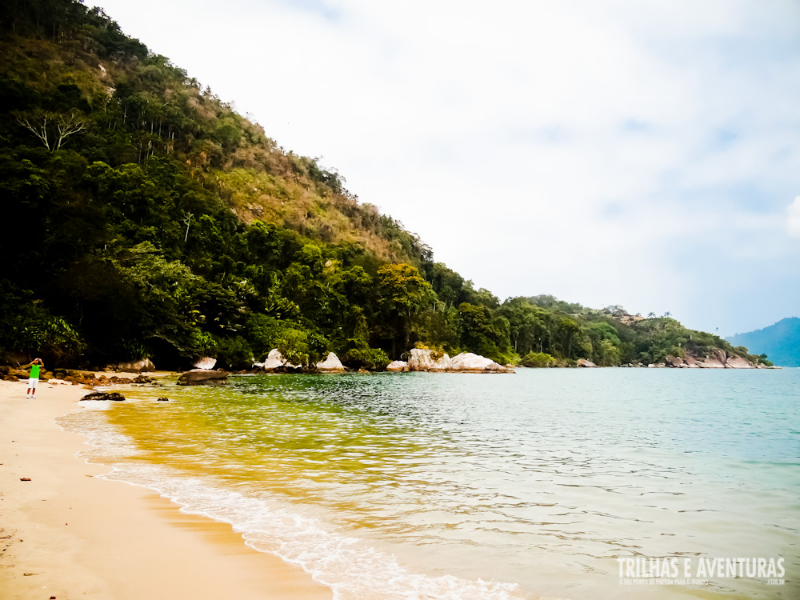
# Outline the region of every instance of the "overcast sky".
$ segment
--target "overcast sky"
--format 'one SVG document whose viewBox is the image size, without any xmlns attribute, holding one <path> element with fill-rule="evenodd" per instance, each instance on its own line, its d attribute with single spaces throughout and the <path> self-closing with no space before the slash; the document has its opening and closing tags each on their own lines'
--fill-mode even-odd
<svg viewBox="0 0 800 600">
<path fill-rule="evenodd" d="M 632 312 L 669 311 L 686 325 L 726 335 L 759 328 L 800 312 L 800 4 L 797 0 L 499 1 L 229 0 L 225 2 L 197 0 L 105 0 L 99 3 L 127 32 L 190 73 L 243 114 L 250 113 L 279 144 L 340 171 L 352 192 L 399 220 L 434 248 L 435 257 L 500 297 L 546 293 L 594 307 L 620 303 Z"/>
</svg>

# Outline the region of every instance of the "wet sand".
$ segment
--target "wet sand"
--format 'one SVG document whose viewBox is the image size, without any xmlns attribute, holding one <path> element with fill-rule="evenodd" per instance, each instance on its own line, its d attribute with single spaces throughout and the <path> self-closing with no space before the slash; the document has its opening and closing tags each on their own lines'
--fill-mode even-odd
<svg viewBox="0 0 800 600">
<path fill-rule="evenodd" d="M 250 549 L 230 525 L 179 512 L 176 505 L 146 489 L 95 477 L 109 471 L 106 466 L 87 464 L 75 454 L 85 447 L 83 437 L 63 431 L 53 420 L 77 408 L 77 400 L 89 391 L 77 386 L 40 384 L 36 400 L 25 400 L 26 384 L 0 381 L 0 592 L 4 600 L 68 599 L 72 598 L 136 600 L 190 598 L 194 600 L 230 598 L 249 599 L 319 600 L 332 598 L 332 590 L 316 582 L 298 566 L 288 564 L 277 557 Z"/>
</svg>

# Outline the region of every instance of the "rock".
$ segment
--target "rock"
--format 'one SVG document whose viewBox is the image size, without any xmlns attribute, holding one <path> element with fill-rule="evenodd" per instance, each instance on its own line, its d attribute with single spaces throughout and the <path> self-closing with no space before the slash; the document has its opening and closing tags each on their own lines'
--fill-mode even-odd
<svg viewBox="0 0 800 600">
<path fill-rule="evenodd" d="M 725 368 L 724 364 L 715 358 L 709 357 L 704 359 L 697 362 L 698 366 L 702 368 Z"/>
<path fill-rule="evenodd" d="M 94 392 L 84 396 L 80 401 L 124 401 L 125 397 L 121 394 L 117 392 Z"/>
<path fill-rule="evenodd" d="M 577 367 L 586 368 L 595 368 L 596 364 L 586 359 L 582 358 L 577 361 Z"/>
<path fill-rule="evenodd" d="M 21 480 L 20 481 L 26 482 L 30 482 L 31 480 L 31 478 L 23 477 L 19 479 Z"/>
<path fill-rule="evenodd" d="M 25 370 L 17 369 L 11 369 L 8 373 L 9 375 L 14 376 L 20 379 L 25 379 L 29 378 L 29 371 Z"/>
<path fill-rule="evenodd" d="M 294 369 L 299 368 L 288 362 L 282 355 L 278 349 L 274 349 L 269 352 L 267 357 L 263 363 L 253 363 L 253 367 L 257 367 L 266 371 L 273 371 L 284 368 L 289 368 Z"/>
<path fill-rule="evenodd" d="M 214 371 L 198 369 L 185 372 L 178 378 L 178 385 L 209 385 L 214 386 L 227 384 L 228 373 L 224 371 Z"/>
<path fill-rule="evenodd" d="M 134 362 L 120 363 L 114 366 L 117 370 L 128 372 L 141 372 L 154 371 L 156 370 L 155 366 L 149 358 L 146 358 L 139 361 Z"/>
<path fill-rule="evenodd" d="M 488 358 L 471 353 L 461 353 L 453 358 L 450 362 L 450 371 L 454 372 L 477 373 L 514 373 L 513 369 L 502 366 Z"/>
<path fill-rule="evenodd" d="M 133 383 L 145 384 L 153 382 L 151 378 L 141 374 L 131 380 L 132 384 Z M 114 378 L 112 379 L 116 379 L 118 378 Z"/>
<path fill-rule="evenodd" d="M 435 360 L 433 364 L 428 371 L 432 372 L 446 372 L 451 370 L 451 358 L 446 352 L 444 355 Z"/>
<path fill-rule="evenodd" d="M 3 380 L 13 382 L 18 382 L 19 380 L 19 378 L 17 376 L 13 375 L 5 375 L 3 378 Z"/>
<path fill-rule="evenodd" d="M 331 373 L 340 373 L 346 370 L 336 355 L 332 352 L 330 352 L 324 361 L 317 363 L 316 367 L 318 371 Z"/>
<path fill-rule="evenodd" d="M 683 367 L 685 364 L 683 359 L 669 355 L 667 355 L 665 359 L 667 366 L 672 367 Z"/>
<path fill-rule="evenodd" d="M 217 359 L 209 357 L 203 357 L 198 360 L 194 365 L 196 369 L 207 370 L 212 370 L 215 366 L 217 362 Z"/>
<path fill-rule="evenodd" d="M 169 399 L 165 397 L 161 397 L 156 400 L 159 402 L 168 402 L 169 400 Z"/>
<path fill-rule="evenodd" d="M 407 364 L 410 371 L 437 371 L 442 372 L 450 369 L 451 358 L 446 354 L 440 357 L 434 357 L 432 350 L 415 348 L 410 351 L 410 357 Z"/>
<path fill-rule="evenodd" d="M 53 379 L 48 382 L 51 385 L 68 385 L 71 384 L 67 381 L 57 379 Z"/>
<path fill-rule="evenodd" d="M 751 362 L 739 356 L 733 355 L 727 358 L 726 367 L 736 369 L 751 369 L 756 367 Z"/>
<path fill-rule="evenodd" d="M 386 366 L 386 371 L 395 372 L 405 372 L 409 371 L 409 367 L 407 362 L 403 361 L 394 361 Z"/>
</svg>

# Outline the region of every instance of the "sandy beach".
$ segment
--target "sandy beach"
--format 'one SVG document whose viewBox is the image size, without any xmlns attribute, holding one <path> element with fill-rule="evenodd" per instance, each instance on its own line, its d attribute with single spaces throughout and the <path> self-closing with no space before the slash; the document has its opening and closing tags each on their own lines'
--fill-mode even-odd
<svg viewBox="0 0 800 600">
<path fill-rule="evenodd" d="M 85 447 L 83 437 L 59 429 L 53 419 L 77 409 L 77 400 L 88 391 L 78 386 L 40 384 L 36 400 L 26 400 L 24 383 L 0 382 L 0 595 L 4 600 L 67 599 L 73 598 L 120 599 L 259 599 L 320 600 L 333 597 L 330 589 L 316 582 L 299 567 L 245 546 L 242 537 L 228 525 L 180 512 L 176 505 L 145 489 L 96 477 L 110 470 L 105 466 L 88 464 L 75 454 Z"/>
</svg>

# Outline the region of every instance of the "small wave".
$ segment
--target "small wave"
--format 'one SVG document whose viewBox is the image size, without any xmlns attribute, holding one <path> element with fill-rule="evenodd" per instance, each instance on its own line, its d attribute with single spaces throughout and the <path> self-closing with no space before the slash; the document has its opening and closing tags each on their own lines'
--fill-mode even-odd
<svg viewBox="0 0 800 600">
<path fill-rule="evenodd" d="M 63 429 L 83 435 L 92 449 L 79 453 L 89 462 L 104 464 L 112 468 L 111 472 L 100 477 L 151 489 L 179 505 L 181 512 L 203 516 L 232 525 L 234 530 L 242 534 L 246 544 L 259 551 L 275 554 L 287 562 L 299 565 L 317 581 L 332 588 L 334 600 L 365 600 L 376 598 L 387 600 L 508 600 L 523 598 L 518 585 L 493 581 L 469 580 L 449 575 L 434 577 L 408 571 L 391 555 L 367 546 L 359 539 L 330 531 L 317 519 L 302 516 L 285 507 L 273 506 L 273 500 L 251 496 L 227 489 L 201 479 L 181 475 L 159 466 L 136 464 L 115 460 L 140 454 L 130 439 L 116 431 L 100 410 L 80 410 L 55 420 Z"/>
</svg>

